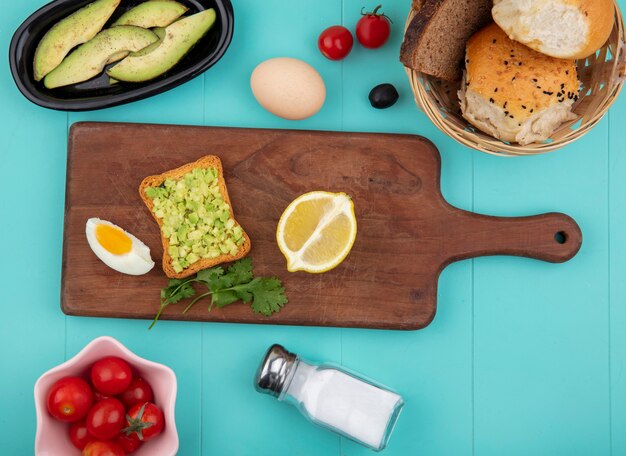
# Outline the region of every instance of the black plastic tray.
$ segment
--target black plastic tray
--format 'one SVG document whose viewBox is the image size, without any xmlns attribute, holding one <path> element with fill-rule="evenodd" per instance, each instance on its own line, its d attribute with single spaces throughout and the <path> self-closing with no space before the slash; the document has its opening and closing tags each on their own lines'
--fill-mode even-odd
<svg viewBox="0 0 626 456">
<path fill-rule="evenodd" d="M 231 41 L 234 29 L 234 15 L 230 0 L 176 0 L 190 8 L 186 14 L 191 14 L 210 8 L 216 9 L 216 22 L 212 28 L 177 65 L 168 72 L 153 80 L 141 83 L 120 83 L 110 86 L 108 76 L 104 73 L 98 77 L 85 82 L 55 89 L 46 89 L 42 81 L 36 82 L 33 77 L 33 61 L 36 48 L 42 37 L 55 23 L 95 0 L 57 0 L 42 7 L 22 23 L 13 36 L 10 46 L 9 57 L 12 76 L 20 92 L 33 103 L 46 108 L 68 111 L 81 111 L 101 109 L 142 99 L 169 90 L 194 78 L 213 66 L 225 53 Z M 105 27 L 114 21 L 127 10 L 142 2 L 142 0 L 127 0 L 120 5 Z"/>
</svg>

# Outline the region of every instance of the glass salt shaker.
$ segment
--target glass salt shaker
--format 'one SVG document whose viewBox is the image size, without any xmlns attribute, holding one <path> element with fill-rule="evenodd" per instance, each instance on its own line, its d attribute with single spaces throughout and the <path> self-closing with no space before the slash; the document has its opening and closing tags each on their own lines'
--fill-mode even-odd
<svg viewBox="0 0 626 456">
<path fill-rule="evenodd" d="M 404 404 L 401 396 L 381 385 L 334 365 L 312 363 L 276 344 L 270 347 L 256 373 L 255 386 L 257 391 L 274 396 L 280 401 L 285 401 L 295 406 L 312 422 L 357 442 L 376 451 L 380 451 L 385 448 Z"/>
</svg>

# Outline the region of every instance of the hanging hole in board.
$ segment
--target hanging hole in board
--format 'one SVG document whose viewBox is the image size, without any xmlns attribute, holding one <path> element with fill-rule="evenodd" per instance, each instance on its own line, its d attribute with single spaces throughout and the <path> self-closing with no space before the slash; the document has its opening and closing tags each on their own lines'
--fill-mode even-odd
<svg viewBox="0 0 626 456">
<path fill-rule="evenodd" d="M 558 231 L 560 232 L 556 232 L 554 236 L 555 241 L 559 244 L 564 244 L 567 242 L 568 238 L 568 237 L 567 233 L 563 231 Z"/>
</svg>

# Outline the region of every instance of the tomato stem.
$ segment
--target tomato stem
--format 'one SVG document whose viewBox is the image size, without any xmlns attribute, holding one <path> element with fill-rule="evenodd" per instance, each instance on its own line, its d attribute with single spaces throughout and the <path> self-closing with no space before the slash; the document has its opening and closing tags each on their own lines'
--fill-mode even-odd
<svg viewBox="0 0 626 456">
<path fill-rule="evenodd" d="M 144 403 L 138 412 L 135 418 L 130 417 L 130 414 L 126 417 L 129 424 L 130 425 L 125 428 L 122 431 L 128 436 L 133 433 L 136 433 L 139 439 L 143 442 L 143 435 L 142 431 L 154 425 L 156 423 L 148 422 L 142 422 L 143 414 L 144 414 L 147 403 Z"/>
<path fill-rule="evenodd" d="M 393 24 L 393 22 L 386 14 L 382 13 L 378 13 L 379 9 L 383 6 L 380 4 L 375 7 L 373 11 L 369 12 L 364 12 L 365 7 L 361 7 L 361 15 L 366 16 L 378 16 L 386 18 L 389 22 Z"/>
</svg>

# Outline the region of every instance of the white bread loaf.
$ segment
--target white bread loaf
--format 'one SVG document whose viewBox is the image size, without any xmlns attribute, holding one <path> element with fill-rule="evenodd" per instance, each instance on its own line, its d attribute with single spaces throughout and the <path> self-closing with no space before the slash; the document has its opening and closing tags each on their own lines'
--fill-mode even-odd
<svg viewBox="0 0 626 456">
<path fill-rule="evenodd" d="M 466 69 L 459 96 L 463 116 L 474 126 L 495 138 L 524 145 L 548 139 L 556 128 L 566 121 L 576 117 L 571 111 L 572 104 L 578 99 L 579 85 L 574 61 L 553 58 L 537 52 L 509 38 L 496 24 L 491 24 L 475 34 L 468 42 L 466 52 Z"/>
<path fill-rule="evenodd" d="M 492 14 L 495 21 L 513 40 L 518 41 L 540 52 L 553 57 L 569 59 L 583 59 L 594 53 L 606 43 L 612 30 L 614 22 L 614 6 L 612 0 L 494 0 Z"/>
</svg>

